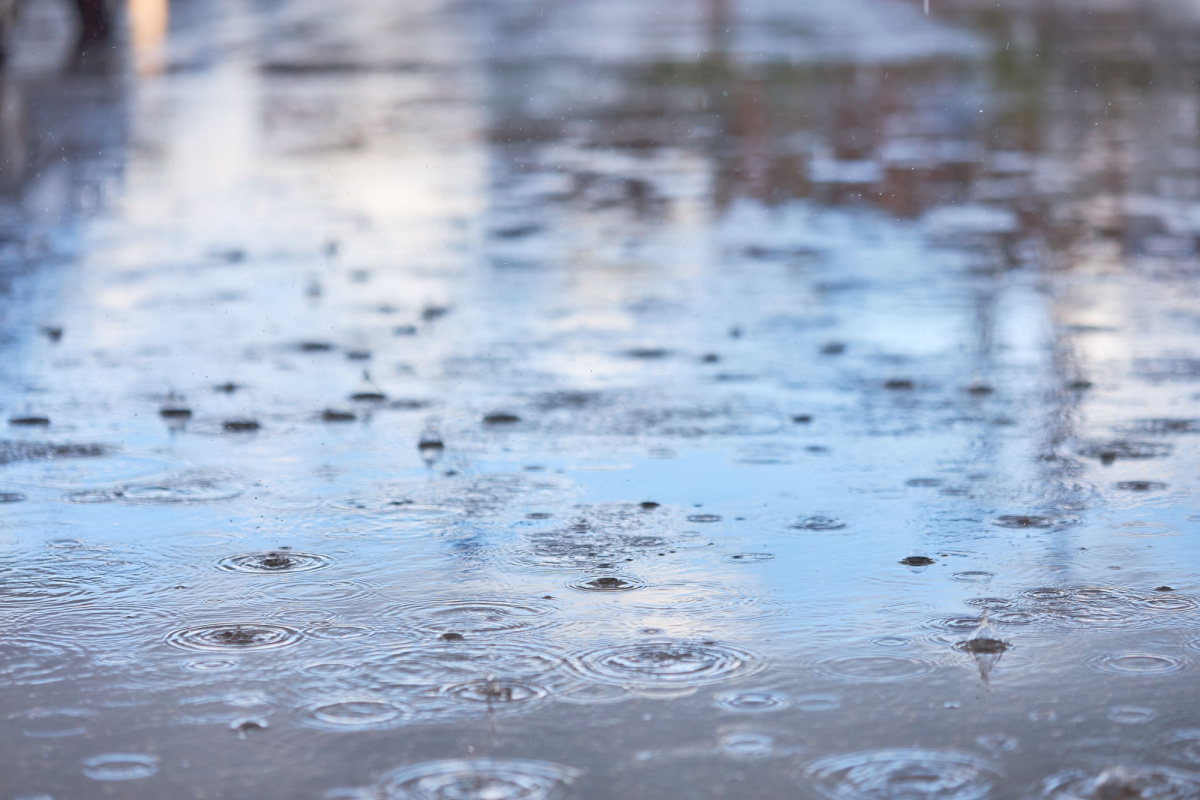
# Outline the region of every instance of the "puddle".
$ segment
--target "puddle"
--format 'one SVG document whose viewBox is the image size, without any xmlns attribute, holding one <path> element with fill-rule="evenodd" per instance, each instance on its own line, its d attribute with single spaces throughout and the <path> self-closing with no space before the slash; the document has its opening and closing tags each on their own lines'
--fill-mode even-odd
<svg viewBox="0 0 1200 800">
<path fill-rule="evenodd" d="M 115 794 L 481 800 L 677 796 L 877 798 L 1164 798 L 1197 796 L 1200 556 L 1194 545 L 1200 454 L 1200 134 L 1193 81 L 1200 15 L 1169 0 L 1012 4 L 890 0 L 644 0 L 217 3 L 123 3 L 112 43 L 76 43 L 75 3 L 23 3 L 0 76 L 0 708 L 3 790 L 20 799 Z"/>
</svg>

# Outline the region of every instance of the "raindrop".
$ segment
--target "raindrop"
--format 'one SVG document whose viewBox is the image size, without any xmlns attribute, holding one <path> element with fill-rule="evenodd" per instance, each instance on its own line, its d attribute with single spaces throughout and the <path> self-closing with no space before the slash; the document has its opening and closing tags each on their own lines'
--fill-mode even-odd
<svg viewBox="0 0 1200 800">
<path fill-rule="evenodd" d="M 969 638 L 955 646 L 955 648 L 968 653 L 975 662 L 980 672 L 980 676 L 986 683 L 992 670 L 996 667 L 1004 652 L 1011 649 L 1011 645 L 1000 639 L 998 634 L 988 619 L 989 611 L 985 610 L 978 626 Z"/>
<path fill-rule="evenodd" d="M 520 417 L 515 414 L 504 412 L 493 412 L 483 416 L 482 420 L 485 425 L 505 425 L 514 424 L 520 422 Z"/>
<path fill-rule="evenodd" d="M 357 416 L 353 412 L 335 409 L 325 409 L 322 413 L 322 420 L 326 422 L 351 422 L 356 420 Z"/>
<path fill-rule="evenodd" d="M 247 418 L 227 419 L 223 424 L 223 429 L 228 432 L 254 432 L 259 430 L 260 425 L 256 420 Z"/>
</svg>

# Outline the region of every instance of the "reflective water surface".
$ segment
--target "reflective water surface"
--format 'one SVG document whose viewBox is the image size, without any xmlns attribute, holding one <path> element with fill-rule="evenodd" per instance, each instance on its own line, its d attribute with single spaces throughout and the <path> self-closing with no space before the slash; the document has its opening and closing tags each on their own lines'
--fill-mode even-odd
<svg viewBox="0 0 1200 800">
<path fill-rule="evenodd" d="M 67 3 L 24 5 L 0 95 L 0 798 L 290 797 L 515 800 L 622 797 L 1168 800 L 1200 796 L 1200 508 L 1200 291 L 1200 10 L 1183 0 L 1020 2 L 868 0 L 505 0 L 291 0 L 130 0 L 117 46 L 74 52 Z"/>
</svg>

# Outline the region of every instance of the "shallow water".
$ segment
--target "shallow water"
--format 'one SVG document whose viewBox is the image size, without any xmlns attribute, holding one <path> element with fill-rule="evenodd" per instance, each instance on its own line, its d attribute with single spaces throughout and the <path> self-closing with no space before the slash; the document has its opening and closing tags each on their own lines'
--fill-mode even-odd
<svg viewBox="0 0 1200 800">
<path fill-rule="evenodd" d="M 509 798 L 689 797 L 1179 799 L 1200 797 L 1200 550 L 1196 549 L 1200 398 L 1200 114 L 1193 88 L 1200 18 L 1179 2 L 931 7 L 894 0 L 507 3 L 269 2 L 131 2 L 131 32 L 115 51 L 73 53 L 66 7 L 29 4 L 0 87 L 0 413 L 0 798 L 144 797 Z"/>
</svg>

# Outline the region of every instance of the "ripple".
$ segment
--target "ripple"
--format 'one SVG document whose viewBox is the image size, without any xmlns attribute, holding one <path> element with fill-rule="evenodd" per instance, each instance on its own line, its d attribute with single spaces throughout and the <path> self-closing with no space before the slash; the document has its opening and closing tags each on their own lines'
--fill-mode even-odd
<svg viewBox="0 0 1200 800">
<path fill-rule="evenodd" d="M 1124 705 L 1126 706 L 1115 706 L 1109 709 L 1107 718 L 1111 721 L 1123 724 L 1143 724 L 1152 721 L 1156 715 L 1154 709 L 1144 707 Z"/>
<path fill-rule="evenodd" d="M 194 503 L 227 500 L 240 496 L 246 489 L 244 482 L 232 475 L 216 473 L 186 473 L 181 475 L 154 482 L 124 484 L 116 487 L 69 493 L 65 499 L 76 503 L 93 503 L 116 502 L 133 504 Z"/>
<path fill-rule="evenodd" d="M 6 573 L 0 569 L 0 606 L 7 610 L 20 610 L 48 606 L 62 608 L 86 599 L 90 593 L 90 588 L 79 580 L 38 570 L 25 571 L 18 573 Z"/>
<path fill-rule="evenodd" d="M 578 579 L 567 584 L 568 588 L 589 592 L 623 592 L 643 588 L 646 584 L 639 580 L 627 577 L 609 576 L 598 576 Z"/>
<path fill-rule="evenodd" d="M 841 704 L 840 698 L 835 695 L 825 694 L 811 694 L 797 697 L 795 701 L 795 707 L 800 710 L 814 712 L 820 712 L 836 710 Z"/>
<path fill-rule="evenodd" d="M 709 523 L 718 522 L 723 519 L 721 515 L 711 514 L 696 514 L 687 516 L 687 521 L 694 523 Z"/>
<path fill-rule="evenodd" d="M 0 642 L 0 678 L 0 682 L 12 685 L 36 685 L 50 683 L 66 679 L 69 671 L 73 670 L 71 677 L 82 677 L 77 667 L 83 656 L 82 652 L 67 644 L 33 638 L 27 635 L 11 636 Z"/>
<path fill-rule="evenodd" d="M 917 626 L 933 635 L 925 638 L 937 644 L 953 645 L 959 642 L 972 633 L 980 626 L 982 618 L 978 616 L 966 615 L 949 615 L 929 618 L 921 621 Z"/>
<path fill-rule="evenodd" d="M 733 563 L 742 564 L 753 564 L 766 562 L 774 559 L 775 555 L 771 553 L 760 552 L 758 553 L 738 553 L 726 555 L 723 560 Z"/>
<path fill-rule="evenodd" d="M 404 722 L 411 715 L 409 710 L 393 701 L 371 697 L 350 697 L 314 703 L 303 711 L 301 722 L 306 726 L 335 732 L 352 731 L 379 730 L 391 728 Z"/>
<path fill-rule="evenodd" d="M 1027 603 L 1028 610 L 1040 619 L 1070 626 L 1136 627 L 1150 623 L 1154 615 L 1145 613 L 1148 609 L 1139 608 L 1140 600 L 1139 596 L 1119 588 L 1102 586 L 1081 586 L 1077 587 L 1042 587 L 1021 592 L 1019 597 Z"/>
<path fill-rule="evenodd" d="M 1089 443 L 1079 449 L 1079 454 L 1084 456 L 1097 458 L 1104 464 L 1110 464 L 1119 459 L 1146 459 L 1162 457 L 1170 454 L 1173 448 L 1169 444 L 1121 440 L 1114 441 Z"/>
<path fill-rule="evenodd" d="M 952 574 L 952 579 L 959 582 L 978 583 L 988 582 L 995 577 L 995 573 L 984 571 L 964 571 Z"/>
<path fill-rule="evenodd" d="M 1132 653 L 1110 654 L 1105 653 L 1089 658 L 1085 663 L 1092 670 L 1105 673 L 1121 675 L 1154 676 L 1176 674 L 1189 668 L 1190 664 L 1187 660 L 1171 656 L 1148 653 Z"/>
<path fill-rule="evenodd" d="M 392 612 L 401 614 L 412 621 L 417 628 L 436 633 L 483 634 L 531 630 L 551 624 L 553 620 L 548 619 L 555 610 L 553 606 L 533 601 L 523 601 L 500 598 L 470 600 L 443 600 L 406 604 L 395 608 Z"/>
<path fill-rule="evenodd" d="M 1192 800 L 1200 795 L 1200 774 L 1163 766 L 1115 765 L 1100 770 L 1072 769 L 1057 773 L 1043 780 L 1040 795 L 1048 800 L 1109 800 L 1114 797 L 1123 800 Z"/>
<path fill-rule="evenodd" d="M 317 604 L 327 609 L 343 604 L 354 603 L 374 596 L 378 592 L 375 587 L 358 580 L 339 580 L 318 582 L 303 581 L 274 583 L 264 586 L 246 599 L 255 599 L 263 595 L 271 600 L 292 604 Z"/>
<path fill-rule="evenodd" d="M 1179 535 L 1180 530 L 1169 524 L 1144 521 L 1129 521 L 1121 524 L 1113 531 L 1120 535 L 1135 537 L 1155 537 Z"/>
<path fill-rule="evenodd" d="M 845 528 L 848 524 L 842 520 L 837 518 L 818 515 L 800 519 L 792 523 L 790 527 L 797 529 L 820 531 L 837 530 Z"/>
<path fill-rule="evenodd" d="M 370 627 L 358 625 L 325 625 L 312 628 L 306 632 L 314 638 L 337 641 L 345 641 L 365 638 L 375 635 L 379 631 Z"/>
<path fill-rule="evenodd" d="M 477 644 L 469 642 L 438 642 L 420 646 L 414 646 L 398 649 L 375 660 L 365 668 L 371 677 L 385 686 L 441 687 L 447 684 L 470 683 L 482 677 L 525 679 L 548 675 L 564 666 L 565 659 L 548 650 L 529 645 L 508 642 L 501 644 Z"/>
<path fill-rule="evenodd" d="M 322 677 L 335 677 L 355 674 L 362 671 L 363 665 L 357 662 L 341 661 L 327 661 L 310 663 L 302 667 L 301 671 L 307 674 Z"/>
<path fill-rule="evenodd" d="M 238 651 L 274 649 L 298 643 L 303 637 L 300 631 L 282 625 L 259 623 L 213 623 L 175 630 L 167 635 L 166 642 L 181 649 L 208 651 L 234 650 Z"/>
<path fill-rule="evenodd" d="M 992 766 L 982 759 L 965 752 L 910 748 L 898 748 L 853 753 L 822 758 L 812 763 L 804 773 L 819 793 L 832 800 L 978 800 L 988 796 L 999 777 Z"/>
<path fill-rule="evenodd" d="M 585 677 L 594 680 L 651 689 L 660 688 L 688 688 L 720 682 L 735 676 L 749 675 L 761 668 L 762 662 L 756 655 L 736 647 L 713 641 L 692 642 L 688 641 L 661 640 L 596 646 L 577 655 L 575 664 Z"/>
<path fill-rule="evenodd" d="M 1053 527 L 1057 524 L 1053 518 L 1036 515 L 1001 515 L 994 520 L 993 524 L 1000 527 L 1016 529 L 1025 529 L 1029 528 L 1044 529 Z"/>
<path fill-rule="evenodd" d="M 1161 482 L 1145 480 L 1129 480 L 1115 483 L 1116 488 L 1127 491 L 1136 491 L 1140 492 L 1165 490 L 1167 485 Z"/>
<path fill-rule="evenodd" d="M 713 701 L 715 706 L 724 710 L 742 713 L 763 713 L 783 710 L 791 706 L 792 702 L 791 698 L 786 692 L 762 689 L 760 690 L 739 690 L 723 692 L 714 696 Z"/>
<path fill-rule="evenodd" d="M 380 797 L 392 800 L 553 800 L 563 795 L 565 789 L 581 777 L 583 772 L 575 768 L 549 762 L 521 759 L 480 758 L 476 759 L 450 759 L 420 763 L 400 768 L 386 774 L 378 784 Z"/>
<path fill-rule="evenodd" d="M 262 574 L 291 573 L 319 570 L 332 565 L 332 559 L 325 555 L 297 552 L 289 549 L 263 552 L 239 554 L 222 558 L 216 563 L 219 569 L 232 572 Z"/>
<path fill-rule="evenodd" d="M 182 665 L 185 670 L 204 673 L 213 672 L 221 672 L 236 669 L 240 664 L 240 660 L 229 658 L 200 658 L 186 660 Z"/>
<path fill-rule="evenodd" d="M 1156 592 L 1154 594 L 1146 595 L 1137 598 L 1136 602 L 1138 606 L 1151 612 L 1173 613 L 1192 612 L 1200 608 L 1200 603 L 1190 596 L 1169 592 Z"/>
<path fill-rule="evenodd" d="M 1170 758 L 1200 765 L 1200 729 L 1184 729 L 1174 731 L 1169 734 L 1161 741 L 1160 750 L 1166 753 Z"/>
<path fill-rule="evenodd" d="M 83 760 L 83 771 L 86 776 L 95 780 L 108 781 L 118 781 L 139 779 L 153 776 L 158 770 L 158 759 L 152 756 L 139 754 L 102 754 Z"/>
<path fill-rule="evenodd" d="M 49 709 L 35 708 L 30 711 L 9 715 L 9 719 L 21 719 L 22 735 L 32 738 L 61 738 L 82 735 L 87 732 L 87 722 L 98 715 L 94 712 L 77 709 Z"/>
<path fill-rule="evenodd" d="M 870 638 L 869 643 L 876 646 L 888 648 L 903 647 L 909 646 L 911 642 L 909 639 L 897 636 L 878 636 Z"/>
<path fill-rule="evenodd" d="M 817 661 L 814 665 L 815 671 L 827 677 L 856 683 L 863 682 L 889 682 L 906 680 L 931 673 L 936 669 L 936 664 L 926 659 L 916 656 L 882 655 L 848 655 L 831 657 Z"/>
<path fill-rule="evenodd" d="M 756 759 L 768 757 L 774 754 L 775 748 L 775 739 L 770 735 L 748 732 L 728 734 L 721 738 L 719 743 L 721 751 L 725 754 L 735 758 L 746 759 Z"/>
<path fill-rule="evenodd" d="M 757 617 L 773 613 L 778 609 L 766 599 L 755 594 L 751 590 L 714 583 L 683 581 L 673 581 L 648 586 L 640 590 L 621 606 L 619 611 L 639 614 L 728 616 L 745 617 Z"/>
<path fill-rule="evenodd" d="M 211 696 L 188 697 L 179 701 L 179 721 L 188 724 L 228 724 L 244 717 L 249 713 L 270 714 L 272 710 L 271 703 L 264 694 L 256 692 L 243 692 L 223 695 Z"/>
<path fill-rule="evenodd" d="M 489 678 L 469 682 L 449 685 L 442 689 L 442 696 L 470 705 L 479 705 L 493 710 L 499 707 L 522 710 L 543 700 L 549 695 L 547 690 L 535 684 L 520 680 L 505 678 Z"/>
</svg>

